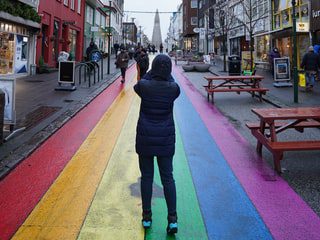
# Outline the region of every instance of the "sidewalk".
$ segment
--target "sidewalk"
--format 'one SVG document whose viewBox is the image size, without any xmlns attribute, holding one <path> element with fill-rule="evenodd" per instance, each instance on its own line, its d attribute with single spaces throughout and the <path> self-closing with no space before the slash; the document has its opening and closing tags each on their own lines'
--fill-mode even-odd
<svg viewBox="0 0 320 240">
<path fill-rule="evenodd" d="M 261 69 L 257 69 L 256 75 L 260 75 L 264 76 L 264 80 L 262 82 L 263 87 L 269 88 L 269 92 L 263 96 L 265 100 L 277 106 L 282 107 L 297 107 L 314 106 L 318 106 L 320 102 L 320 82 L 316 82 L 316 83 L 312 92 L 306 92 L 303 88 L 299 87 L 298 96 L 298 103 L 294 103 L 294 87 L 274 87 L 273 85 L 274 81 L 271 72 Z M 217 61 L 215 65 L 210 68 L 211 72 L 216 75 L 228 75 L 228 72 L 223 72 L 223 61 Z M 293 83 L 293 80 L 290 81 Z M 227 66 L 228 68 L 228 63 Z"/>
<path fill-rule="evenodd" d="M 77 90 L 73 91 L 54 91 L 58 84 L 58 72 L 23 77 L 16 79 L 16 97 L 15 101 L 16 117 L 16 124 L 13 129 L 27 128 L 0 146 L 0 179 L 10 172 L 17 164 L 32 152 L 53 133 L 66 123 L 72 117 L 89 103 L 115 80 L 120 74 L 120 70 L 115 68 L 114 57 L 112 57 L 110 63 L 110 75 L 107 74 L 107 59 L 104 60 L 104 75 L 102 80 L 93 85 L 93 76 L 91 76 L 92 85 L 89 89 L 88 82 L 84 83 L 84 79 L 82 76 L 82 84 L 79 86 L 78 77 L 78 72 L 76 69 L 76 84 Z M 5 131 L 4 135 L 7 136 L 9 133 Z"/>
</svg>

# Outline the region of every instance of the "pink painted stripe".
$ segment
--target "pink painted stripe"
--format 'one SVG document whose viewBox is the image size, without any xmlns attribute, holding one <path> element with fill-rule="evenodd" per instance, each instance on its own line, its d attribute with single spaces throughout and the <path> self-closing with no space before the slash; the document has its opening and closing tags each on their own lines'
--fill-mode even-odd
<svg viewBox="0 0 320 240">
<path fill-rule="evenodd" d="M 213 104 L 207 102 L 206 98 L 202 96 L 199 92 L 186 78 L 177 67 L 174 67 L 174 73 L 180 81 L 180 85 L 184 90 L 195 108 L 197 110 L 223 155 L 246 192 L 275 239 L 305 240 L 316 239 L 320 239 L 320 219 L 316 214 L 294 191 L 281 177 L 273 176 L 272 170 L 263 164 L 263 160 L 259 158 L 252 147 L 235 129 Z M 267 181 L 265 177 L 273 177 L 275 181 Z"/>
<path fill-rule="evenodd" d="M 0 183 L 0 239 L 5 240 L 10 238 L 24 221 L 66 165 L 68 163 L 92 130 L 122 90 L 124 85 L 120 83 L 120 78 L 119 78 L 75 116 L 53 135 L 47 140 L 33 153 L 20 164 L 5 178 Z M 128 70 L 128 75 L 135 74 L 135 65 Z"/>
</svg>

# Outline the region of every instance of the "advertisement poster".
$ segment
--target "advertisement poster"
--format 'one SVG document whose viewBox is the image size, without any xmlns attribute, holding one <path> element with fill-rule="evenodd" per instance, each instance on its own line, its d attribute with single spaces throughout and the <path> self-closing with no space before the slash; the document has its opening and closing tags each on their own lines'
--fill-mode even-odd
<svg viewBox="0 0 320 240">
<path fill-rule="evenodd" d="M 4 123 L 9 124 L 14 124 L 15 122 L 15 79 L 0 79 L 0 89 L 4 92 L 5 96 L 4 118 Z"/>
<path fill-rule="evenodd" d="M 283 57 L 285 58 L 275 58 L 274 61 L 274 71 L 275 81 L 289 81 L 290 79 L 290 61 L 288 57 Z"/>
<path fill-rule="evenodd" d="M 241 61 L 242 59 L 241 63 L 242 61 L 242 66 L 241 66 L 243 71 L 246 70 L 251 70 L 251 62 L 250 51 L 242 51 L 241 54 L 242 58 Z M 255 66 L 255 64 L 253 64 L 253 69 Z M 254 54 L 253 52 L 253 56 L 254 58 Z M 253 57 L 253 61 L 254 63 L 254 59 Z"/>
<path fill-rule="evenodd" d="M 23 73 L 27 72 L 27 52 L 28 42 L 28 38 L 20 35 L 17 35 L 16 38 L 16 42 L 15 61 L 15 73 Z"/>
</svg>

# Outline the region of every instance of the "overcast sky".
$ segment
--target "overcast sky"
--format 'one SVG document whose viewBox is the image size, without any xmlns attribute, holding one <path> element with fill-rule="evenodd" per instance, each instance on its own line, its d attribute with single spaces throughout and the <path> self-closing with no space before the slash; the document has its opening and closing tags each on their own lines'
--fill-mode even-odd
<svg viewBox="0 0 320 240">
<path fill-rule="evenodd" d="M 172 12 L 177 11 L 177 6 L 182 3 L 182 0 L 124 0 L 124 10 L 127 11 L 147 11 L 147 12 L 159 10 L 159 12 Z M 155 14 L 145 13 L 126 13 L 125 11 L 125 16 L 124 21 L 130 21 L 133 16 L 137 25 L 138 26 L 142 25 L 142 30 L 148 37 L 151 42 L 152 38 L 152 34 Z M 163 42 L 166 37 L 170 23 L 170 18 L 172 14 L 164 13 L 160 15 L 160 20 L 162 40 Z"/>
</svg>

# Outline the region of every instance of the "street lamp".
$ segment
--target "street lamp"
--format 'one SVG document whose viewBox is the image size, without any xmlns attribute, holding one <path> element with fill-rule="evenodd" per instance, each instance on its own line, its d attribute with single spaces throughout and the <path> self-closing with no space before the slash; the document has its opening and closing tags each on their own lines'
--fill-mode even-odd
<svg viewBox="0 0 320 240">
<path fill-rule="evenodd" d="M 110 6 L 109 13 L 109 19 L 108 34 L 108 54 L 107 69 L 107 74 L 110 74 L 110 66 L 111 50 L 111 45 L 110 47 L 111 42 L 110 38 L 111 32 L 111 15 L 112 15 L 111 11 L 112 1 L 109 1 L 109 8 Z"/>
<path fill-rule="evenodd" d="M 297 62 L 297 45 L 296 26 L 296 7 L 295 9 L 296 4 L 296 0 L 292 0 L 292 14 L 293 34 L 293 71 L 294 89 L 294 102 L 297 103 L 298 103 L 298 79 Z"/>
<path fill-rule="evenodd" d="M 226 36 L 225 21 L 225 12 L 224 10 L 220 10 L 219 12 L 219 16 L 220 26 L 222 29 L 222 39 L 223 45 L 222 47 L 224 63 L 223 71 L 225 72 L 226 70 L 226 38 L 225 34 Z"/>
</svg>

